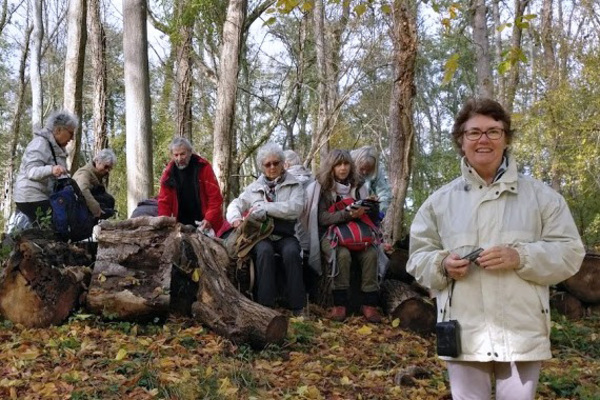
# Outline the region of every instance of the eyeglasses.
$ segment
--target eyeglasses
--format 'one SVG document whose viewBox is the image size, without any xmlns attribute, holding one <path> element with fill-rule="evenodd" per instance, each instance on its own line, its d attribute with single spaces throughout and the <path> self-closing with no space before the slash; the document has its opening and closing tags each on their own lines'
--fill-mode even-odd
<svg viewBox="0 0 600 400">
<path fill-rule="evenodd" d="M 497 140 L 501 138 L 504 132 L 504 128 L 491 128 L 485 131 L 475 128 L 467 130 L 466 129 L 463 133 L 467 140 L 474 141 L 479 140 L 484 133 L 490 140 Z"/>
<path fill-rule="evenodd" d="M 281 161 L 271 161 L 273 162 L 268 162 L 264 164 L 263 163 L 263 167 L 268 168 L 274 167 L 278 167 L 281 163 Z"/>
</svg>

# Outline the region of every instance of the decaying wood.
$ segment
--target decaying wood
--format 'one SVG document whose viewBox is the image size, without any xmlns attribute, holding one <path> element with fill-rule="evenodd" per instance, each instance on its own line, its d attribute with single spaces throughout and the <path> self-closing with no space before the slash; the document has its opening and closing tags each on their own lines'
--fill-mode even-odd
<svg viewBox="0 0 600 400">
<path fill-rule="evenodd" d="M 243 296 L 229 280 L 226 273 L 229 258 L 223 246 L 217 241 L 202 235 L 189 235 L 183 238 L 182 245 L 184 250 L 180 252 L 181 258 L 178 262 L 187 273 L 193 275 L 196 268 L 198 268 L 199 284 L 197 299 L 192 306 L 192 313 L 194 317 L 219 334 L 224 336 L 237 343 L 248 343 L 256 348 L 261 348 L 270 343 L 281 344 L 287 335 L 288 319 L 278 312 L 254 302 Z"/>
<path fill-rule="evenodd" d="M 73 310 L 79 307 L 80 300 L 90 279 L 92 259 L 89 252 L 72 244 L 47 239 L 33 238 L 19 238 L 16 243 L 15 248 L 0 277 L 0 314 L 15 323 L 19 323 L 28 328 L 40 328 L 64 322 Z"/>
<path fill-rule="evenodd" d="M 584 303 L 596 304 L 600 304 L 600 254 L 588 253 L 585 257 L 579 272 L 562 283 L 566 290 Z"/>
<path fill-rule="evenodd" d="M 394 280 L 385 280 L 381 286 L 381 300 L 383 307 L 385 313 L 390 315 L 392 319 L 398 318 L 400 323 L 400 328 L 407 329 L 420 333 L 430 333 L 434 331 L 436 319 L 436 308 L 431 300 L 416 291 L 407 283 Z"/>
<path fill-rule="evenodd" d="M 98 249 L 87 300 L 87 306 L 92 312 L 123 320 L 140 320 L 165 317 L 169 313 L 172 267 L 172 260 L 178 250 L 176 243 L 180 232 L 175 219 L 168 217 L 142 217 L 123 221 L 102 220 L 98 237 Z"/>
<path fill-rule="evenodd" d="M 561 292 L 563 291 L 554 293 L 551 297 L 550 300 L 551 307 L 557 310 L 560 314 L 565 315 L 568 319 L 573 320 L 578 320 L 582 318 L 585 314 L 585 308 L 581 301 L 571 294 L 567 292 Z"/>
<path fill-rule="evenodd" d="M 276 311 L 262 306 L 244 297 L 229 281 L 226 271 L 231 261 L 221 241 L 187 230 L 173 218 L 161 217 L 141 217 L 119 222 L 102 221 L 98 238 L 97 258 L 87 299 L 88 307 L 94 312 L 120 319 L 135 320 L 166 316 L 170 312 L 193 316 L 197 320 L 216 332 L 237 343 L 248 343 L 255 347 L 263 347 L 270 343 L 282 343 L 287 333 L 287 318 Z"/>
</svg>

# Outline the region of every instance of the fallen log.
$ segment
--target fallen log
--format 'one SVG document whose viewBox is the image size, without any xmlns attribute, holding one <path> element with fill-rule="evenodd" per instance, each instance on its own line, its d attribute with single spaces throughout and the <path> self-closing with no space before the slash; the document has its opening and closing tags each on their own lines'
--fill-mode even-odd
<svg viewBox="0 0 600 400">
<path fill-rule="evenodd" d="M 584 258 L 580 270 L 573 276 L 561 283 L 565 289 L 584 303 L 596 304 L 600 304 L 600 254 L 588 253 Z"/>
<path fill-rule="evenodd" d="M 565 316 L 571 320 L 578 320 L 582 318 L 585 314 L 585 308 L 580 300 L 571 294 L 567 292 L 560 291 L 561 292 L 554 292 L 550 298 L 550 303 L 551 307 L 561 314 Z"/>
<path fill-rule="evenodd" d="M 75 245 L 46 238 L 24 236 L 16 239 L 15 247 L 0 277 L 0 314 L 12 322 L 21 324 L 28 328 L 42 328 L 62 323 L 67 319 L 71 312 L 79 307 L 86 288 L 90 281 L 92 258 L 87 249 Z"/>
<path fill-rule="evenodd" d="M 399 318 L 399 327 L 423 334 L 430 333 L 434 331 L 436 320 L 436 309 L 433 301 L 414 290 L 412 286 L 404 282 L 393 280 L 385 280 L 381 285 L 380 298 L 385 313 L 390 315 L 391 319 Z"/>
<path fill-rule="evenodd" d="M 262 306 L 244 297 L 230 282 L 226 273 L 231 261 L 221 241 L 188 230 L 173 218 L 161 217 L 141 217 L 119 222 L 103 221 L 100 226 L 97 258 L 87 299 L 87 304 L 91 311 L 119 319 L 134 320 L 163 317 L 170 313 L 190 315 L 217 333 L 237 343 L 248 343 L 254 347 L 261 348 L 270 343 L 282 343 L 287 333 L 287 318 L 276 311 Z"/>
</svg>

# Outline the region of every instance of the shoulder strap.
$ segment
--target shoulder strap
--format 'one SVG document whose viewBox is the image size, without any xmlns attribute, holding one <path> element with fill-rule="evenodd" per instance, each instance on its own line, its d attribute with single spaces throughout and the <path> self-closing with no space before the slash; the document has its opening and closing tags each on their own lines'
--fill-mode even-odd
<svg viewBox="0 0 600 400">
<path fill-rule="evenodd" d="M 44 139 L 48 142 L 53 158 L 56 165 L 58 165 L 57 159 L 53 148 L 52 144 L 49 139 L 44 137 Z"/>
</svg>

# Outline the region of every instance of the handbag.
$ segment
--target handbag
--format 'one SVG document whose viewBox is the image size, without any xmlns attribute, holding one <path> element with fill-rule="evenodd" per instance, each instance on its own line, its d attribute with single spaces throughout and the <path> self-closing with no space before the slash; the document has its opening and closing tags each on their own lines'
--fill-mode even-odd
<svg viewBox="0 0 600 400">
<path fill-rule="evenodd" d="M 460 325 L 458 321 L 449 319 L 448 321 L 444 321 L 446 308 L 444 305 L 444 310 L 442 316 L 442 321 L 437 323 L 435 327 L 436 335 L 436 348 L 438 356 L 445 356 L 454 358 L 459 356 L 461 352 Z M 451 299 L 454 288 L 455 282 L 453 280 L 448 300 L 448 306 L 451 307 Z"/>
<path fill-rule="evenodd" d="M 366 213 L 358 219 L 352 220 L 347 222 L 331 225 L 328 230 L 328 235 L 332 248 L 339 246 L 345 247 L 352 251 L 362 251 L 373 245 L 381 243 L 381 234 L 379 230 Z M 344 210 L 355 202 L 353 198 L 347 198 L 333 204 L 327 211 L 334 212 Z"/>
</svg>

